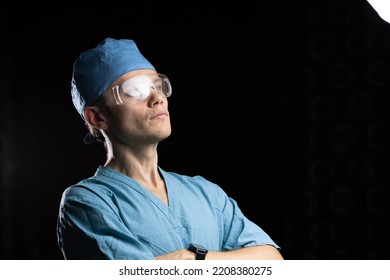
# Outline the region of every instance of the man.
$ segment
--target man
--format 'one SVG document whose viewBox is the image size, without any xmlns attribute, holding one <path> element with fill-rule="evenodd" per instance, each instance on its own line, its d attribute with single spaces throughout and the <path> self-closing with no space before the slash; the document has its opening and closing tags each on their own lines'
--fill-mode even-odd
<svg viewBox="0 0 390 280">
<path fill-rule="evenodd" d="M 186 259 L 190 260 L 217 259 L 283 259 L 279 252 L 280 248 L 261 228 L 246 218 L 234 200 L 228 197 L 220 187 L 200 176 L 187 176 L 163 170 L 158 164 L 157 145 L 171 134 L 171 126 L 167 99 L 172 93 L 170 81 L 165 75 L 158 73 L 153 65 L 141 54 L 133 40 L 107 38 L 97 46 L 82 53 L 74 64 L 71 88 L 73 104 L 89 128 L 88 142 L 95 138 L 104 143 L 107 153 L 107 160 L 104 166 L 99 166 L 94 176 L 83 180 L 65 190 L 60 205 L 57 228 L 58 242 L 65 259 L 132 259 L 136 260 L 159 259 Z"/>
</svg>

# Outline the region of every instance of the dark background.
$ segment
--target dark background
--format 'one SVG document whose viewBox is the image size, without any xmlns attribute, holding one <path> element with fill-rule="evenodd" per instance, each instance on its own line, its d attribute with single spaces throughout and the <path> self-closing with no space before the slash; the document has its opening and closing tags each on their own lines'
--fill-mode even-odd
<svg viewBox="0 0 390 280">
<path fill-rule="evenodd" d="M 246 215 L 261 226 L 282 248 L 285 259 L 387 259 L 390 242 L 389 210 L 390 186 L 389 67 L 390 29 L 365 0 L 347 1 L 324 0 L 308 1 L 254 1 L 253 5 L 241 1 L 230 4 L 170 3 L 121 4 L 107 3 L 101 8 L 61 7 L 1 10 L 0 157 L 0 259 L 63 259 L 56 242 L 55 227 L 60 197 L 65 188 L 92 174 L 105 159 L 103 148 L 97 144 L 86 146 L 82 141 L 87 129 L 71 103 L 69 87 L 73 62 L 82 51 L 95 46 L 106 37 L 134 39 L 143 53 L 161 73 L 168 75 L 173 85 L 173 95 L 169 101 L 172 120 L 173 135 L 159 145 L 159 165 L 166 170 L 192 175 L 202 175 L 217 183 L 236 199 Z"/>
</svg>

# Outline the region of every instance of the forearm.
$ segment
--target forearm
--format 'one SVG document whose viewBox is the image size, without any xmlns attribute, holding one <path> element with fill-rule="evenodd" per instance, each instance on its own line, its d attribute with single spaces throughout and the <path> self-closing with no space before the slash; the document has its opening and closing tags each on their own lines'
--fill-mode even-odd
<svg viewBox="0 0 390 280">
<path fill-rule="evenodd" d="M 279 252 L 276 248 L 270 245 L 263 245 L 257 246 L 248 247 L 230 251 L 219 252 L 215 251 L 209 251 L 206 257 L 206 260 L 283 260 L 283 258 Z M 195 260 L 195 254 L 187 249 L 182 249 L 163 255 L 159 256 L 154 259 L 158 260 Z"/>
<path fill-rule="evenodd" d="M 174 251 L 167 254 L 162 255 L 155 257 L 155 260 L 195 260 L 195 254 L 187 249 L 179 249 L 181 250 Z"/>
<path fill-rule="evenodd" d="M 206 260 L 283 260 L 283 258 L 279 251 L 274 247 L 270 245 L 263 245 L 259 246 L 255 246 L 249 247 L 228 251 L 219 252 L 215 251 L 209 251 L 206 257 Z"/>
</svg>

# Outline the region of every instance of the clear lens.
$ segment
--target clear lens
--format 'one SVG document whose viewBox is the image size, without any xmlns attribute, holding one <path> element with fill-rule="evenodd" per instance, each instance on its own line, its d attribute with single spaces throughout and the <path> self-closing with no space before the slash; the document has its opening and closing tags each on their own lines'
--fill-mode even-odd
<svg viewBox="0 0 390 280">
<path fill-rule="evenodd" d="M 169 80 L 166 75 L 161 74 L 157 74 L 157 76 L 153 75 L 141 75 L 135 76 L 127 80 L 120 85 L 113 87 L 112 91 L 115 102 L 117 105 L 124 104 L 135 104 L 144 101 L 149 97 L 151 92 L 154 91 L 161 94 L 165 97 L 171 96 L 172 92 L 172 88 Z"/>
</svg>

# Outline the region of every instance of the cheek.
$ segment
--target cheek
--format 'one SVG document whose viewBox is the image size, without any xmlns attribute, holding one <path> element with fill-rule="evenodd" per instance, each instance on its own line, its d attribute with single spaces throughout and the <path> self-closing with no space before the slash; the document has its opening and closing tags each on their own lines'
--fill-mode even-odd
<svg viewBox="0 0 390 280">
<path fill-rule="evenodd" d="M 122 105 L 118 106 L 113 106 L 108 108 L 107 111 L 107 119 L 110 127 L 119 127 L 124 123 L 128 122 L 128 119 L 131 118 L 131 113 L 128 112 L 128 110 L 123 110 L 126 108 L 122 108 L 123 106 Z"/>
<path fill-rule="evenodd" d="M 144 106 L 120 105 L 118 106 L 113 106 L 109 108 L 109 115 L 110 123 L 111 127 L 116 128 L 121 130 L 130 128 L 137 129 L 135 128 L 142 129 L 143 124 L 145 126 L 145 119 L 147 119 L 148 113 L 148 109 Z"/>
<path fill-rule="evenodd" d="M 119 105 L 115 106 L 112 106 L 107 109 L 110 119 L 111 119 L 115 122 L 120 122 L 123 120 L 125 120 L 131 116 L 134 112 L 135 111 L 131 110 L 124 105 Z"/>
</svg>

